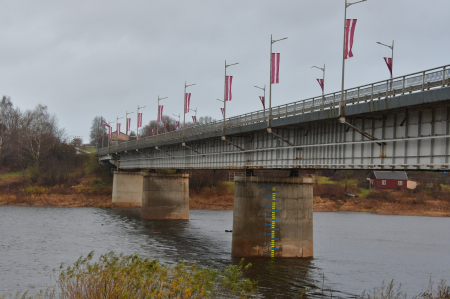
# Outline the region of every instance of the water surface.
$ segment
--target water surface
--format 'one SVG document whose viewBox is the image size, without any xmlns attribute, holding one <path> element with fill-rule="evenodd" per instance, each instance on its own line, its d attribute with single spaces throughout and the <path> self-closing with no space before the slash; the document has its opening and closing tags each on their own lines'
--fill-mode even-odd
<svg viewBox="0 0 450 299">
<path fill-rule="evenodd" d="M 34 285 L 40 289 L 51 282 L 50 277 L 53 268 L 58 268 L 61 262 L 69 264 L 93 250 L 97 255 L 111 251 L 142 255 L 160 259 L 162 263 L 172 264 L 184 260 L 223 269 L 232 264 L 237 264 L 240 260 L 231 258 L 231 234 L 223 231 L 232 228 L 232 211 L 190 210 L 190 221 L 157 221 L 141 220 L 139 209 L 56 208 L 0 206 L 0 293 L 22 291 Z M 315 257 L 311 259 L 290 259 L 286 260 L 248 259 L 253 265 L 247 276 L 259 281 L 261 298 L 292 298 L 303 286 L 313 290 L 316 286 L 320 295 L 323 283 L 328 295 L 332 292 L 333 297 L 351 298 L 365 290 L 380 286 L 382 281 L 393 279 L 403 285 L 403 289 L 411 296 L 425 289 L 430 279 L 437 281 L 443 278 L 450 282 L 450 218 L 443 218 L 375 215 L 362 213 L 314 213 L 314 245 Z"/>
</svg>

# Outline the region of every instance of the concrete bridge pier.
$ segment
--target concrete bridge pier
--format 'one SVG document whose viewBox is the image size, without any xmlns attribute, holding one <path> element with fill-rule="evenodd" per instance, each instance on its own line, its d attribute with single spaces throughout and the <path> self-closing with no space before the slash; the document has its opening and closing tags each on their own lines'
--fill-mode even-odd
<svg viewBox="0 0 450 299">
<path fill-rule="evenodd" d="M 174 219 L 189 220 L 189 174 L 147 174 L 143 182 L 143 192 L 141 213 L 141 217 L 144 219 L 160 220 L 167 219 Z"/>
<path fill-rule="evenodd" d="M 114 173 L 113 186 L 112 202 L 121 205 L 133 205 L 141 208 L 141 217 L 144 219 L 162 220 L 163 219 L 180 219 L 189 220 L 189 174 L 160 174 L 144 172 L 125 172 L 119 171 Z"/>
<path fill-rule="evenodd" d="M 233 217 L 232 250 L 232 257 L 242 257 L 309 258 L 313 257 L 313 182 L 311 178 L 290 177 L 286 178 L 241 177 L 235 177 L 235 195 Z"/>
</svg>

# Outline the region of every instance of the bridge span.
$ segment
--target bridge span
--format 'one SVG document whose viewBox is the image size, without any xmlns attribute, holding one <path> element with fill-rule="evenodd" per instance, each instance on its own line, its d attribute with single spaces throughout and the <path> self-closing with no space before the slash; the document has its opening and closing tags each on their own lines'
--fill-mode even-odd
<svg viewBox="0 0 450 299">
<path fill-rule="evenodd" d="M 445 66 L 345 90 L 343 96 L 338 92 L 229 118 L 224 121 L 191 127 L 168 133 L 127 142 L 98 150 L 99 161 L 113 163 L 117 168 L 114 177 L 112 202 L 123 203 L 133 203 L 142 206 L 142 217 L 148 219 L 189 219 L 189 176 L 182 172 L 187 169 L 247 169 L 291 169 L 291 177 L 283 178 L 242 176 L 235 178 L 235 199 L 233 217 L 232 255 L 238 257 L 258 256 L 281 257 L 313 257 L 312 209 L 313 205 L 312 179 L 296 177 L 295 169 L 331 169 L 444 170 L 449 170 L 450 68 Z M 175 169 L 182 173 L 167 175 L 158 175 L 145 170 Z"/>
<path fill-rule="evenodd" d="M 283 105 L 230 118 L 223 121 L 193 127 L 123 143 L 98 150 L 100 161 L 109 161 L 121 169 L 289 169 L 296 168 L 335 169 L 449 169 L 449 131 L 450 71 L 449 66 L 442 67 L 349 89 L 344 92 L 344 118 L 339 118 L 340 92 Z"/>
</svg>

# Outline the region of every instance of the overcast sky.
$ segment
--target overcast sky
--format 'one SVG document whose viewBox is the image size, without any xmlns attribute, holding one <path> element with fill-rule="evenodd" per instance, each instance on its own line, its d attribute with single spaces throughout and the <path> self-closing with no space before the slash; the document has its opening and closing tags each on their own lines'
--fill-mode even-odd
<svg viewBox="0 0 450 299">
<path fill-rule="evenodd" d="M 191 108 L 198 108 L 198 116 L 209 115 L 218 120 L 221 116 L 219 98 L 223 99 L 224 61 L 240 64 L 227 69 L 233 77 L 233 100 L 227 104 L 227 117 L 263 108 L 258 97 L 262 92 L 253 85 L 268 86 L 270 34 L 276 39 L 287 37 L 289 39 L 274 44 L 273 51 L 281 53 L 280 72 L 280 84 L 273 85 L 272 100 L 274 106 L 320 95 L 321 91 L 316 79 L 322 76 L 321 71 L 310 66 L 326 64 L 325 93 L 339 91 L 341 82 L 344 5 L 344 0 L 287 0 L 269 1 L 265 0 L 129 1 L 1 1 L 0 18 L 0 91 L 4 95 L 10 96 L 15 106 L 24 109 L 32 108 L 41 103 L 48 106 L 50 112 L 56 114 L 62 127 L 66 129 L 68 135 L 80 135 L 88 143 L 91 120 L 98 115 L 112 121 L 118 116 L 124 116 L 126 110 L 133 111 L 131 127 L 135 128 L 137 104 L 143 106 L 144 123 L 156 118 L 157 96 L 169 98 L 163 101 L 165 115 L 182 114 L 184 82 L 197 84 L 187 90 L 192 93 Z M 388 45 L 395 39 L 394 77 L 444 65 L 450 63 L 449 14 L 450 0 L 369 0 L 348 8 L 348 18 L 358 19 L 353 49 L 354 57 L 346 61 L 346 87 L 353 87 L 388 78 L 389 72 L 382 57 L 391 55 L 390 49 L 376 44 L 377 40 Z"/>
</svg>

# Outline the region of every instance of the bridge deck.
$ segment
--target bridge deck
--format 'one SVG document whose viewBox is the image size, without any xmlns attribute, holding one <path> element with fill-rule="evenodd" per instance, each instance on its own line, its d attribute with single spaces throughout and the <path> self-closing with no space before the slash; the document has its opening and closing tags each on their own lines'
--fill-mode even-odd
<svg viewBox="0 0 450 299">
<path fill-rule="evenodd" d="M 268 109 L 227 119 L 224 132 L 222 122 L 188 128 L 184 131 L 178 131 L 120 144 L 116 146 L 99 150 L 100 160 L 116 160 L 120 168 L 275 168 L 375 168 L 444 169 L 448 168 L 449 112 L 450 88 L 448 88 L 450 73 L 447 66 L 435 69 L 393 79 L 391 88 L 391 80 L 376 83 L 345 91 L 346 97 L 345 114 L 349 124 L 342 124 L 337 121 L 340 95 L 334 94 L 284 105 L 273 108 L 271 126 L 275 135 L 267 132 L 267 117 L 269 113 Z M 228 142 L 220 140 L 222 135 L 227 135 Z M 366 137 L 358 132 L 366 132 Z M 183 141 L 188 147 L 182 146 Z"/>
</svg>

